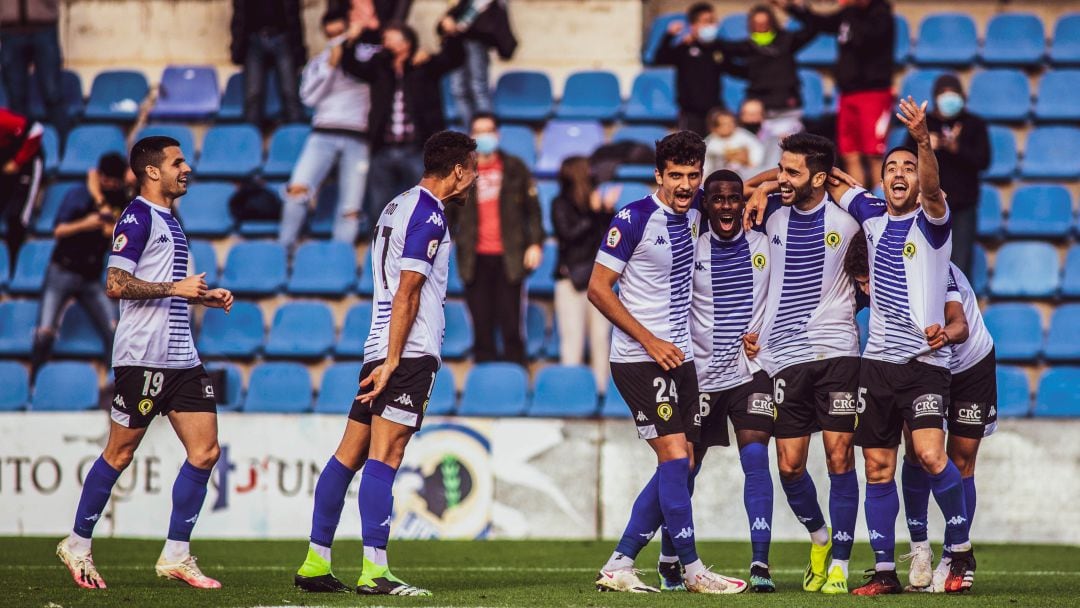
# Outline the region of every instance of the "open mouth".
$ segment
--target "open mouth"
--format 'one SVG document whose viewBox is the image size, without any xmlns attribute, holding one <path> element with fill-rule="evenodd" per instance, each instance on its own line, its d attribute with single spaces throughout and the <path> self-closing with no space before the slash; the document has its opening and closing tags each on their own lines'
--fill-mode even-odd
<svg viewBox="0 0 1080 608">
<path fill-rule="evenodd" d="M 780 185 L 780 192 L 783 203 L 790 203 L 793 201 L 795 194 L 794 188 L 788 185 Z"/>
<path fill-rule="evenodd" d="M 691 204 L 693 197 L 693 192 L 689 190 L 677 190 L 674 194 L 675 200 L 681 204 Z"/>
<path fill-rule="evenodd" d="M 733 214 L 721 214 L 717 217 L 720 229 L 724 232 L 729 232 L 735 230 L 737 223 L 737 217 Z"/>
<path fill-rule="evenodd" d="M 891 195 L 895 198 L 904 198 L 908 195 L 909 188 L 906 182 L 896 181 L 890 186 L 890 190 Z"/>
</svg>

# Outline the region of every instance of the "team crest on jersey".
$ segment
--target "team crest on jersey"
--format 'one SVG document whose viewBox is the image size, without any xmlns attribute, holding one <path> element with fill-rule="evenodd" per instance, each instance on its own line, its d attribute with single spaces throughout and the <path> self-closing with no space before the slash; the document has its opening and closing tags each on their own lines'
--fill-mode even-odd
<svg viewBox="0 0 1080 608">
<path fill-rule="evenodd" d="M 609 231 L 606 238 L 606 246 L 610 248 L 614 248 L 618 245 L 622 238 L 621 231 L 616 227 L 612 227 Z"/>
<path fill-rule="evenodd" d="M 153 401 L 149 399 L 144 399 L 139 402 L 137 407 L 139 412 L 144 415 L 148 415 L 153 408 Z"/>
<path fill-rule="evenodd" d="M 658 405 L 657 414 L 660 418 L 666 422 L 672 417 L 673 413 L 673 409 L 670 404 L 665 402 Z"/>
<path fill-rule="evenodd" d="M 766 256 L 762 253 L 757 253 L 752 256 L 751 262 L 754 268 L 759 271 L 763 270 L 766 266 L 767 261 Z"/>
<path fill-rule="evenodd" d="M 433 259 L 437 251 L 439 244 L 439 240 L 431 240 L 428 245 L 427 250 L 427 256 L 429 259 Z"/>
<path fill-rule="evenodd" d="M 690 225 L 691 235 L 692 233 L 692 238 L 696 239 L 698 236 L 698 227 L 697 223 L 693 222 Z"/>
<path fill-rule="evenodd" d="M 917 249 L 914 243 L 909 241 L 905 243 L 902 252 L 904 256 L 909 259 L 913 259 L 917 252 Z"/>
<path fill-rule="evenodd" d="M 829 248 L 834 250 L 838 248 L 842 242 L 842 238 L 840 234 L 836 231 L 829 231 L 824 238 L 825 243 Z"/>
<path fill-rule="evenodd" d="M 125 248 L 128 241 L 127 237 L 123 234 L 118 234 L 114 240 L 113 247 L 113 252 L 120 252 Z"/>
</svg>

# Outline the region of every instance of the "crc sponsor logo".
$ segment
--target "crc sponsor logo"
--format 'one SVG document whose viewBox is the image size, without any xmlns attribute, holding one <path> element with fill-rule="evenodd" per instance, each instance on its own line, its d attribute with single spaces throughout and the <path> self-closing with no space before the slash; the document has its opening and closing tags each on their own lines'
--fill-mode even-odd
<svg viewBox="0 0 1080 608">
<path fill-rule="evenodd" d="M 942 396 L 937 394 L 926 394 L 916 397 L 913 401 L 914 418 L 926 416 L 942 416 L 943 412 L 942 408 L 943 402 Z"/>
<path fill-rule="evenodd" d="M 751 393 L 747 399 L 747 414 L 766 416 L 774 419 L 776 412 L 773 397 L 767 393 Z"/>
<path fill-rule="evenodd" d="M 858 406 L 857 402 L 853 393 L 849 392 L 829 392 L 829 415 L 834 416 L 847 416 L 856 414 Z"/>
<path fill-rule="evenodd" d="M 961 424 L 980 425 L 984 424 L 983 411 L 983 407 L 979 403 L 971 402 L 955 402 L 956 412 L 956 422 Z"/>
</svg>

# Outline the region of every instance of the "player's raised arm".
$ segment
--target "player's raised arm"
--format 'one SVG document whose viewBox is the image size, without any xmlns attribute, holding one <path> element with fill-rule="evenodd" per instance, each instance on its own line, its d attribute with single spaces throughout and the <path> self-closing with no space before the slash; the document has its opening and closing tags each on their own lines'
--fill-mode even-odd
<svg viewBox="0 0 1080 608">
<path fill-rule="evenodd" d="M 600 263 L 595 263 L 588 287 L 588 299 L 611 323 L 642 345 L 648 355 L 652 358 L 665 370 L 674 369 L 681 365 L 684 358 L 683 351 L 671 343 L 658 338 L 640 323 L 626 308 L 619 299 L 613 289 L 621 274 Z"/>
<path fill-rule="evenodd" d="M 747 202 L 743 217 L 743 226 L 745 230 L 750 230 L 764 222 L 766 209 L 768 205 L 768 196 L 779 191 L 780 187 L 779 182 L 774 180 L 764 182 L 757 186 Z"/>
<path fill-rule="evenodd" d="M 936 219 L 944 218 L 947 213 L 947 205 L 940 187 L 940 177 L 937 159 L 932 146 L 926 120 L 927 101 L 917 104 L 911 96 L 899 102 L 900 110 L 896 115 L 907 128 L 918 149 L 918 171 L 920 190 L 920 201 L 928 217 Z"/>
</svg>

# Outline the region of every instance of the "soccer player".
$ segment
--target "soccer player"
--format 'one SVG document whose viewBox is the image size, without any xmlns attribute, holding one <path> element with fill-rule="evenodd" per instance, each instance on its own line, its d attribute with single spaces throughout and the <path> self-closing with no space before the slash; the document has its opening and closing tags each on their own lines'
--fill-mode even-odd
<svg viewBox="0 0 1080 608">
<path fill-rule="evenodd" d="M 409 439 L 421 426 L 438 368 L 445 324 L 444 305 L 448 277 L 449 243 L 444 201 L 457 198 L 473 185 L 477 175 L 476 141 L 461 133 L 443 131 L 430 136 L 423 148 L 424 175 L 418 185 L 397 196 L 383 209 L 375 228 L 372 256 L 376 310 L 365 346 L 364 364 L 360 373 L 360 390 L 353 403 L 340 444 L 323 469 L 316 484 L 310 541 L 307 557 L 293 580 L 298 588 L 316 592 L 347 592 L 352 590 L 331 573 L 331 547 L 348 487 L 359 468 L 364 467 L 358 491 L 363 540 L 363 569 L 355 589 L 359 594 L 380 595 L 431 596 L 429 591 L 407 584 L 392 574 L 387 563 L 387 549 L 393 505 L 392 487 Z"/>
<path fill-rule="evenodd" d="M 130 165 L 138 181 L 139 194 L 122 213 L 115 229 L 107 276 L 107 295 L 121 300 L 112 358 L 115 382 L 108 441 L 103 452 L 86 475 L 72 533 L 57 545 L 57 554 L 80 587 L 103 589 L 107 586 L 95 567 L 91 552 L 91 535 L 110 497 L 113 485 L 128 465 L 155 415 L 167 415 L 187 454 L 172 490 L 173 505 L 166 544 L 154 568 L 158 576 L 180 580 L 196 588 L 220 588 L 220 583 L 201 572 L 189 550 L 190 537 L 206 495 L 209 477 L 219 455 L 215 390 L 196 352 L 190 326 L 190 304 L 231 310 L 233 296 L 227 289 L 208 289 L 203 273 L 192 275 L 187 239 L 172 211 L 174 201 L 185 194 L 191 170 L 176 139 L 156 136 L 139 140 L 131 150 Z"/>
<path fill-rule="evenodd" d="M 616 214 L 597 255 L 588 290 L 589 301 L 614 324 L 610 357 L 613 382 L 631 409 L 639 435 L 656 453 L 658 468 L 635 501 L 625 532 L 608 562 L 601 569 L 595 582 L 598 590 L 642 593 L 659 591 L 641 581 L 634 570 L 634 559 L 662 524 L 671 530 L 675 553 L 685 569 L 684 586 L 693 593 L 737 593 L 746 589 L 746 582 L 712 573 L 697 556 L 690 493 L 693 450 L 701 429 L 701 411 L 688 322 L 694 267 L 694 243 L 698 233 L 699 212 L 690 207 L 700 184 L 705 145 L 700 136 L 685 130 L 666 136 L 657 144 L 655 178 L 659 188 L 654 194 L 628 205 Z"/>
<path fill-rule="evenodd" d="M 779 169 L 754 177 L 749 184 L 758 186 L 751 197 L 744 221 L 747 230 L 753 222 L 760 224 L 769 237 L 771 270 L 765 320 L 760 336 L 759 364 L 773 378 L 774 402 L 777 414 L 774 431 L 781 483 L 792 511 L 811 535 L 810 559 L 804 575 L 803 590 L 831 594 L 847 594 L 848 567 L 855 529 L 859 494 L 852 444 L 859 365 L 859 348 L 855 314 L 854 289 L 843 270 L 846 251 L 859 229 L 857 222 L 833 203 L 825 187 L 835 159 L 835 148 L 827 138 L 800 132 L 782 140 Z M 816 487 L 806 468 L 811 435 L 821 430 L 830 482 L 829 511 L 833 526 L 831 535 L 818 501 Z"/>
</svg>

